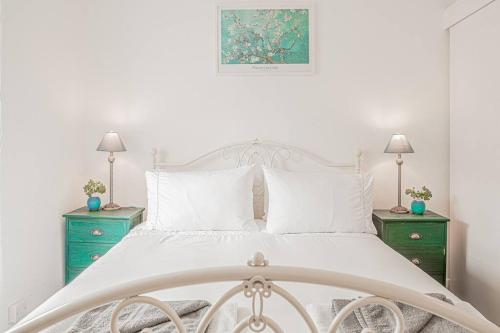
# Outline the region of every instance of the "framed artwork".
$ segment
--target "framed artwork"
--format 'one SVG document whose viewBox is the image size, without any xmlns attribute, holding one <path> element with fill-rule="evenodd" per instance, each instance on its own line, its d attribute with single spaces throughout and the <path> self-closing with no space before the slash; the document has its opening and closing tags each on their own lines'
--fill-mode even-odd
<svg viewBox="0 0 500 333">
<path fill-rule="evenodd" d="M 221 4 L 217 6 L 217 71 L 221 74 L 310 74 L 314 72 L 314 12 L 312 3 L 286 2 L 279 3 L 273 2 L 259 2 L 255 4 L 245 3 Z"/>
</svg>

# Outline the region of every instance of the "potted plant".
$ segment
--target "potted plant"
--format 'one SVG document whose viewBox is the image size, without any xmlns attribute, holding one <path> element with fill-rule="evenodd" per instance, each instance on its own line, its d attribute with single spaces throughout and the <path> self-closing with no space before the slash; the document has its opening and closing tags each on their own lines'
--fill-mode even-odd
<svg viewBox="0 0 500 333">
<path fill-rule="evenodd" d="M 97 196 L 92 196 L 97 193 L 102 194 L 106 193 L 106 188 L 104 184 L 100 181 L 97 181 L 90 179 L 87 184 L 83 187 L 83 189 L 85 193 L 88 197 L 87 204 L 89 211 L 98 211 L 101 205 L 101 201 L 99 197 Z"/>
<path fill-rule="evenodd" d="M 409 195 L 410 197 L 414 199 L 411 204 L 411 209 L 413 214 L 419 215 L 423 215 L 424 214 L 426 210 L 426 206 L 425 201 L 429 201 L 432 197 L 432 193 L 426 186 L 422 186 L 422 190 L 416 190 L 415 187 L 406 189 L 405 194 Z"/>
</svg>

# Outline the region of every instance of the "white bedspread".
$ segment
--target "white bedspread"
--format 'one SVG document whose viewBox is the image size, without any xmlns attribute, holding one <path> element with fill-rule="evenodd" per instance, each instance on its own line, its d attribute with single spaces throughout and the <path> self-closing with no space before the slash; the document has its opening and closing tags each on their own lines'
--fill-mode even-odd
<svg viewBox="0 0 500 333">
<path fill-rule="evenodd" d="M 203 267 L 245 265 L 248 258 L 256 251 L 263 252 L 271 264 L 297 266 L 324 269 L 363 276 L 393 283 L 426 293 L 433 292 L 443 293 L 455 302 L 460 302 L 454 295 L 403 257 L 391 249 L 375 236 L 367 234 L 311 234 L 273 235 L 263 232 L 193 232 L 171 233 L 148 230 L 140 227 L 133 230 L 128 236 L 68 285 L 53 296 L 29 315 L 29 319 L 85 294 L 120 283 L 158 274 Z M 303 305 L 328 303 L 334 298 L 351 298 L 361 295 L 357 292 L 327 287 L 287 283 L 280 283 L 300 300 Z M 152 294 L 162 300 L 204 299 L 213 302 L 226 290 L 239 282 L 196 286 L 159 292 Z M 264 306 L 265 314 L 269 315 L 281 325 L 285 332 L 305 332 L 304 325 L 291 307 L 274 295 Z M 235 299 L 241 306 L 250 307 L 249 299 L 242 296 Z"/>
</svg>

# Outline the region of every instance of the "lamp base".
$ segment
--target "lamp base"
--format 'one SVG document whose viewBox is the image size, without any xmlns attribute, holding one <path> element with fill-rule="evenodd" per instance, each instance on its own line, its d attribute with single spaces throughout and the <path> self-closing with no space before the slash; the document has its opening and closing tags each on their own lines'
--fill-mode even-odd
<svg viewBox="0 0 500 333">
<path fill-rule="evenodd" d="M 405 214 L 409 213 L 409 210 L 406 208 L 402 206 L 396 206 L 390 209 L 391 214 L 392 213 L 399 214 Z"/>
<path fill-rule="evenodd" d="M 121 208 L 118 204 L 111 202 L 107 204 L 102 207 L 103 210 L 119 210 Z"/>
</svg>

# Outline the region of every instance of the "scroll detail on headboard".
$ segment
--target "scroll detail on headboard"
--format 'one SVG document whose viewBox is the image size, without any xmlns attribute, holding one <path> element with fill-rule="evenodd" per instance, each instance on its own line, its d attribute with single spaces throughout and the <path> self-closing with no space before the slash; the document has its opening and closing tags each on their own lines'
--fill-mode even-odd
<svg viewBox="0 0 500 333">
<path fill-rule="evenodd" d="M 185 170 L 202 169 L 203 162 L 218 160 L 227 161 L 231 161 L 231 167 L 238 167 L 248 165 L 261 165 L 269 167 L 275 167 L 294 170 L 296 165 L 303 164 L 310 165 L 321 168 L 329 168 L 360 173 L 361 171 L 361 162 L 362 154 L 359 149 L 356 153 L 354 163 L 334 163 L 315 154 L 298 147 L 283 144 L 270 141 L 262 141 L 256 138 L 256 140 L 229 145 L 216 149 L 200 156 L 188 162 L 178 164 L 165 162 L 161 161 L 158 149 L 153 149 L 153 168 L 156 170 Z M 253 189 L 254 197 L 254 210 L 256 218 L 261 218 L 265 216 L 266 198 L 266 187 L 262 171 L 256 172 L 256 178 Z"/>
</svg>

